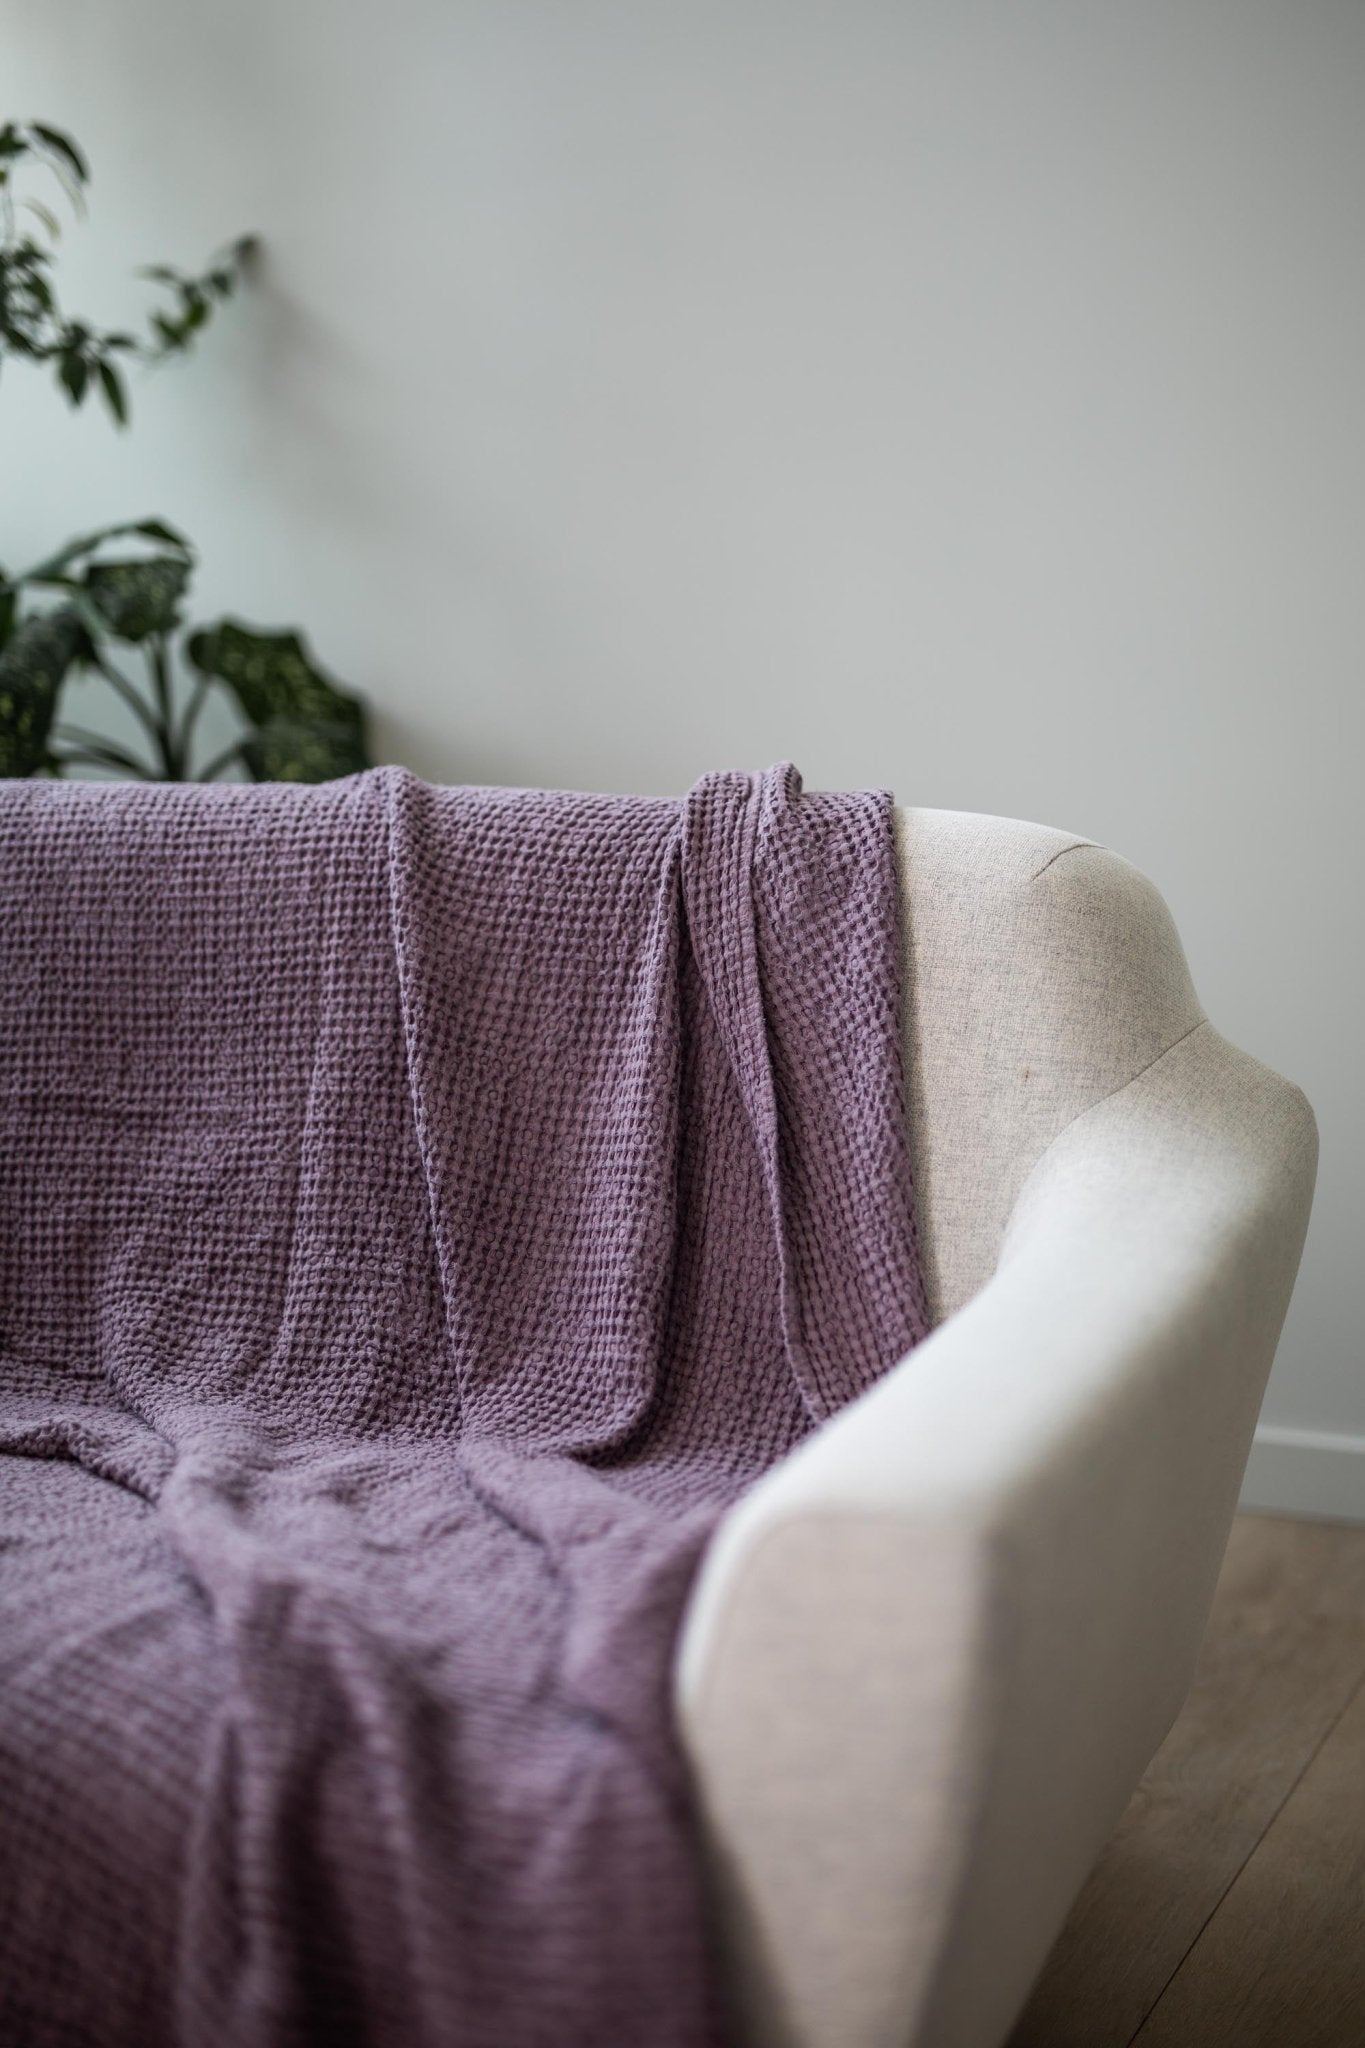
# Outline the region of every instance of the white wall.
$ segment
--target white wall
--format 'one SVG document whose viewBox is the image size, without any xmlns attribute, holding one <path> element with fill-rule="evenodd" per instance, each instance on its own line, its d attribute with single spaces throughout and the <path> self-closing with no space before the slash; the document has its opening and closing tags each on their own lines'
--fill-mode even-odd
<svg viewBox="0 0 1365 2048">
<path fill-rule="evenodd" d="M 1365 9 L 1351 0 L 667 0 L 119 0 L 0 0 L 4 111 L 69 125 L 94 158 L 92 223 L 70 241 L 71 299 L 122 317 L 134 263 L 197 257 L 243 227 L 262 231 L 270 252 L 263 283 L 186 364 L 146 380 L 127 439 L 14 369 L 0 394 L 0 559 L 20 561 L 89 523 L 154 510 L 185 523 L 203 547 L 202 605 L 308 626 L 320 655 L 382 706 L 383 749 L 434 778 L 679 792 L 704 768 L 795 758 L 813 785 L 889 783 L 903 801 L 1026 816 L 1079 829 L 1137 860 L 1168 894 L 1214 1021 L 1309 1089 L 1324 1128 L 1319 1210 L 1265 1415 L 1289 1445 L 1291 1497 L 1312 1504 L 1302 1433 L 1325 1438 L 1349 1505 L 1364 1513 L 1365 1403 L 1358 1282 L 1365 1128 L 1360 1080 L 1362 691 L 1365 686 Z"/>
</svg>

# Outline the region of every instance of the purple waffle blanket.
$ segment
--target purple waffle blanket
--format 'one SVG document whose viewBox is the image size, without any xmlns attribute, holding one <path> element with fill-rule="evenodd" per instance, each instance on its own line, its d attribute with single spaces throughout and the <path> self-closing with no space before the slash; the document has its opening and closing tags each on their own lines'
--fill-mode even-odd
<svg viewBox="0 0 1365 2048">
<path fill-rule="evenodd" d="M 927 1327 L 913 1229 L 898 1043 L 897 902 L 889 798 L 806 794 L 787 768 L 704 779 L 683 802 L 431 787 L 392 769 L 309 790 L 0 784 L 0 2041 L 10 2048 L 696 2048 L 723 2033 L 669 1699 L 670 1652 L 691 1572 L 715 1519 L 759 1473 L 905 1352 Z"/>
</svg>

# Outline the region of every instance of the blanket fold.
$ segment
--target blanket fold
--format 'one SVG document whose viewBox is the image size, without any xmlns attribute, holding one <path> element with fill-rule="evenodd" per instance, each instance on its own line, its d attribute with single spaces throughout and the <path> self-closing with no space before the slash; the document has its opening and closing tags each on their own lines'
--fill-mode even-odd
<svg viewBox="0 0 1365 2048">
<path fill-rule="evenodd" d="M 669 1700 L 669 1652 L 698 1555 L 717 1519 L 755 1477 L 925 1334 L 899 1059 L 895 872 L 886 795 L 807 795 L 787 768 L 705 778 L 682 803 L 528 791 L 437 789 L 390 769 L 311 789 L 0 784 L 0 2040 L 20 2048 L 706 2048 L 724 2032 Z"/>
</svg>

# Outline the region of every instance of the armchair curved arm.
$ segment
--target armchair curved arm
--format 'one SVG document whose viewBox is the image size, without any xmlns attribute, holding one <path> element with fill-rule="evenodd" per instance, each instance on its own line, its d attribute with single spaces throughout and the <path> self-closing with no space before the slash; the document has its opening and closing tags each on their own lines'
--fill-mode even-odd
<svg viewBox="0 0 1365 2048">
<path fill-rule="evenodd" d="M 995 2048 L 1009 2028 L 1079 1886 L 1186 1694 L 1307 1222 L 1316 1162 L 1316 1126 L 1302 1094 L 1199 1023 L 1125 1086 L 1081 1114 L 1049 1144 L 1017 1197 L 994 1278 L 914 1353 L 762 1480 L 726 1518 L 707 1553 L 680 1641 L 676 1695 L 745 2042 L 771 2048 Z"/>
</svg>

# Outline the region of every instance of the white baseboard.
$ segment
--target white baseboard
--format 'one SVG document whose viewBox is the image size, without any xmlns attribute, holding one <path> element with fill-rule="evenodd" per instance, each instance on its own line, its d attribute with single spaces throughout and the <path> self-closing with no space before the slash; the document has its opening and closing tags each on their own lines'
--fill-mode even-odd
<svg viewBox="0 0 1365 2048">
<path fill-rule="evenodd" d="M 1256 1432 L 1240 1499 L 1242 1509 L 1365 1522 L 1365 1438 L 1262 1424 Z"/>
</svg>

